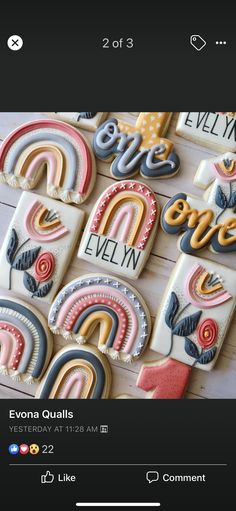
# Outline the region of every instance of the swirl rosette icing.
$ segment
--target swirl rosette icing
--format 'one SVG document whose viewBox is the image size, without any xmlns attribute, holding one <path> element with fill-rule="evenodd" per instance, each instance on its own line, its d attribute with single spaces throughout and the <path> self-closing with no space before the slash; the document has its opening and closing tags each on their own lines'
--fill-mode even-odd
<svg viewBox="0 0 236 511">
<path fill-rule="evenodd" d="M 211 318 L 205 318 L 199 325 L 197 331 L 197 338 L 198 342 L 203 349 L 208 349 L 212 347 L 215 343 L 217 338 L 218 332 L 218 328 L 217 324 L 215 320 Z"/>
<path fill-rule="evenodd" d="M 40 254 L 37 259 L 35 263 L 35 275 L 38 281 L 40 282 L 44 282 L 48 280 L 50 278 L 54 271 L 55 267 L 55 259 L 52 253 L 50 252 L 45 252 L 41 254 Z"/>
</svg>

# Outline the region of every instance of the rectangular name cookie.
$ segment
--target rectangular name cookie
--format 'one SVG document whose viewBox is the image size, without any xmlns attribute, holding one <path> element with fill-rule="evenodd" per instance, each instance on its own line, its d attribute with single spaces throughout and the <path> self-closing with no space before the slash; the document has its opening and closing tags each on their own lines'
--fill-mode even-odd
<svg viewBox="0 0 236 511">
<path fill-rule="evenodd" d="M 151 349 L 171 358 L 189 365 L 208 371 L 214 367 L 235 309 L 236 299 L 236 271 L 212 261 L 184 254 L 179 258 L 171 276 L 156 318 L 150 345 Z"/>
<path fill-rule="evenodd" d="M 209 147 L 220 152 L 229 151 L 236 152 L 236 116 L 235 112 L 223 113 L 225 112 L 183 112 L 180 113 L 176 129 L 177 134 L 187 139 L 204 146 Z"/>
<path fill-rule="evenodd" d="M 58 290 L 71 258 L 83 224 L 84 213 L 77 208 L 62 203 L 30 192 L 23 192 L 5 237 L 0 253 L 0 287 L 16 292 L 34 299 L 38 298 L 47 303 L 51 303 Z"/>
<path fill-rule="evenodd" d="M 50 116 L 57 118 L 65 122 L 67 122 L 77 127 L 90 131 L 95 131 L 98 127 L 106 118 L 108 114 L 107 112 L 49 112 Z"/>
</svg>

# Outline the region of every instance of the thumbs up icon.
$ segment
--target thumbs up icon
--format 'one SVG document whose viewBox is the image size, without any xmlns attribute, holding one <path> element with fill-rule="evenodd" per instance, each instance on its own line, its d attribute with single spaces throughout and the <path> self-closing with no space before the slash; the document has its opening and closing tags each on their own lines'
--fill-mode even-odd
<svg viewBox="0 0 236 511">
<path fill-rule="evenodd" d="M 55 478 L 55 477 L 50 471 L 46 471 L 46 474 L 42 474 L 41 477 L 41 483 L 44 484 L 48 483 L 49 484 L 53 483 L 53 482 Z"/>
</svg>

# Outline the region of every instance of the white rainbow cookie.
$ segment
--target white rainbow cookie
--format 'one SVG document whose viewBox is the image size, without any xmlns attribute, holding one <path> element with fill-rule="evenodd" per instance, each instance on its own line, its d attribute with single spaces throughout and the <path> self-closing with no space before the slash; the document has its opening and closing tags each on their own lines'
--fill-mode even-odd
<svg viewBox="0 0 236 511">
<path fill-rule="evenodd" d="M 79 128 L 84 129 L 90 131 L 95 131 L 98 127 L 106 118 L 108 114 L 107 112 L 49 112 L 49 115 L 57 118 L 63 121 L 71 124 Z"/>
<path fill-rule="evenodd" d="M 112 378 L 109 362 L 105 356 L 94 346 L 79 346 L 75 344 L 71 344 L 61 350 L 54 356 L 42 381 L 36 392 L 36 398 L 43 399 L 105 399 L 109 397 Z"/>
<path fill-rule="evenodd" d="M 215 219 L 215 223 L 224 222 L 227 218 L 236 219 L 236 154 L 228 152 L 222 155 L 210 159 L 202 160 L 194 178 L 194 184 L 202 189 L 206 190 L 203 197 L 214 211 Z"/>
<path fill-rule="evenodd" d="M 77 208 L 62 203 L 30 192 L 23 192 L 9 227 L 0 251 L 0 287 L 10 290 L 35 299 L 40 299 L 47 303 L 51 303 L 60 285 L 69 263 L 82 228 L 84 213 Z"/>
<path fill-rule="evenodd" d="M 23 381 L 27 383 L 31 383 L 39 381 L 47 368 L 52 352 L 52 347 L 53 343 L 52 336 L 48 328 L 47 321 L 37 309 L 30 305 L 20 300 L 6 296 L 0 296 L 0 303 L 0 373 L 11 377 L 17 381 Z"/>
<path fill-rule="evenodd" d="M 83 344 L 87 342 L 98 324 L 100 325 L 98 349 L 115 359 L 127 362 L 135 361 L 143 352 L 150 336 L 151 326 L 150 314 L 143 299 L 135 289 L 121 280 L 102 274 L 89 274 L 72 281 L 59 292 L 49 312 L 48 323 L 52 333 L 60 334 L 66 339 Z"/>
<path fill-rule="evenodd" d="M 208 371 L 212 369 L 216 362 L 227 331 L 235 309 L 236 301 L 236 271 L 212 261 L 188 255 L 182 254 L 178 260 L 171 276 L 156 318 L 150 345 L 151 349 L 171 358 L 189 365 Z"/>
<path fill-rule="evenodd" d="M 168 178 L 173 176 L 178 172 L 180 165 L 179 157 L 174 151 L 174 146 L 172 142 L 164 137 L 169 125 L 172 114 L 172 112 L 141 112 L 134 126 L 114 118 L 109 119 L 102 124 L 97 130 L 94 136 L 93 142 L 93 146 L 95 154 L 98 158 L 104 161 L 112 161 L 111 170 L 112 177 L 118 180 L 129 179 L 135 176 L 139 171 L 144 178 L 151 179 L 155 179 Z"/>
<path fill-rule="evenodd" d="M 47 176 L 47 191 L 48 195 L 68 203 L 81 203 L 85 201 L 91 192 L 95 183 L 96 171 L 94 156 L 88 142 L 80 132 L 68 124 L 55 120 L 44 119 L 23 124 L 6 137 L 0 148 L 0 182 L 7 183 L 11 186 L 21 188 L 26 190 L 35 188 L 45 172 Z"/>
<path fill-rule="evenodd" d="M 143 268 L 149 256 L 154 241 L 159 220 L 160 207 L 157 202 L 154 192 L 147 186 L 140 182 L 127 180 L 112 184 L 102 194 L 95 205 L 91 213 L 84 232 L 77 256 L 110 271 L 133 279 L 137 279 Z"/>
<path fill-rule="evenodd" d="M 191 141 L 198 143 L 203 146 L 209 147 L 220 152 L 229 151 L 236 152 L 236 112 L 184 112 L 180 113 L 176 129 L 177 134 Z"/>
</svg>

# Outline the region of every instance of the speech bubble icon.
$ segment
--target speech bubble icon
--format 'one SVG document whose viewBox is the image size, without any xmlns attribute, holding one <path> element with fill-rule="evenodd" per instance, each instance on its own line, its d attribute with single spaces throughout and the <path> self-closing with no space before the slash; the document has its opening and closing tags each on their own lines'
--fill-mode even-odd
<svg viewBox="0 0 236 511">
<path fill-rule="evenodd" d="M 159 480 L 159 473 L 156 471 L 148 471 L 146 474 L 146 478 L 149 483 L 156 482 Z"/>
</svg>

